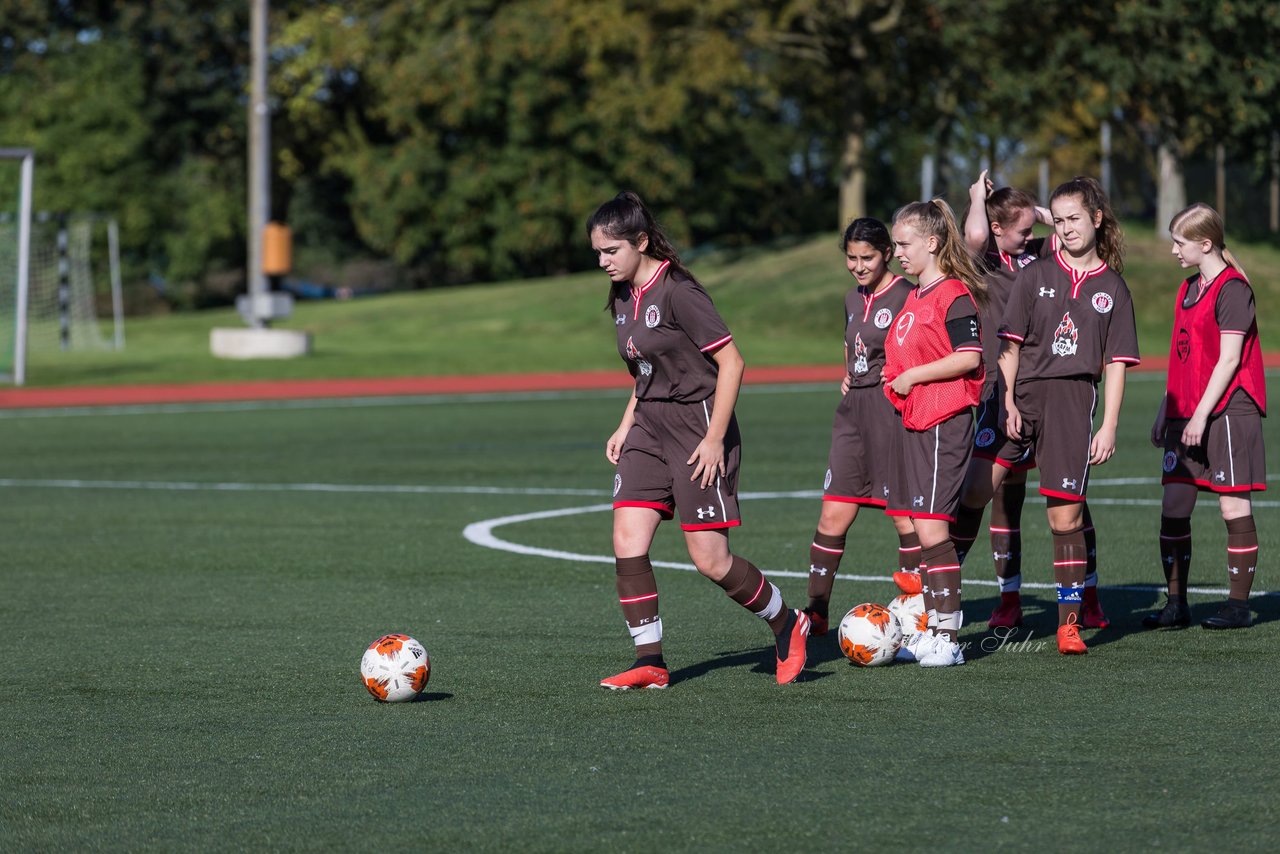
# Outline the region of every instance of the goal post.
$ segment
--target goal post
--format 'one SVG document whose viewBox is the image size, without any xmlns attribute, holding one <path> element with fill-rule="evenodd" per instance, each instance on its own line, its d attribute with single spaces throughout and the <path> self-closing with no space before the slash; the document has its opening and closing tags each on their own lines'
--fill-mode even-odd
<svg viewBox="0 0 1280 854">
<path fill-rule="evenodd" d="M 15 258 L 12 300 L 0 297 L 0 301 L 15 306 L 11 324 L 0 323 L 0 378 L 21 386 L 25 381 L 26 341 L 27 328 L 25 321 L 29 296 L 30 256 L 34 167 L 34 150 L 22 148 L 0 148 L 0 161 L 19 161 L 20 165 Z M 7 276 L 0 275 L 0 285 Z M 1 319 L 4 307 L 0 306 Z"/>
</svg>

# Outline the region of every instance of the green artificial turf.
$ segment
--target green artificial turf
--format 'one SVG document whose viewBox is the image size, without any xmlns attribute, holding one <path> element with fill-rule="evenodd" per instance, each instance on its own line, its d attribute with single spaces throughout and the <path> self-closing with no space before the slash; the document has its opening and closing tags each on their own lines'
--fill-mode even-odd
<svg viewBox="0 0 1280 854">
<path fill-rule="evenodd" d="M 291 360 L 227 361 L 212 357 L 208 339 L 213 328 L 244 325 L 231 309 L 127 319 L 127 347 L 121 352 L 68 352 L 35 350 L 29 354 L 28 383 L 34 386 L 392 376 L 598 369 L 621 370 L 609 317 L 602 310 L 609 284 L 601 272 L 588 272 L 569 276 L 368 297 L 341 302 L 299 302 L 294 315 L 280 326 L 312 332 L 315 351 L 307 358 Z M 840 361 L 844 294 L 851 285 L 835 235 L 825 235 L 795 245 L 700 257 L 692 266 L 716 301 L 750 366 L 831 363 Z M 1167 356 L 1174 290 L 1185 274 L 1169 254 L 1169 242 L 1156 239 L 1149 228 L 1129 225 L 1125 275 L 1134 297 L 1143 355 Z M 1280 251 L 1268 244 L 1233 244 L 1257 291 L 1260 331 L 1265 349 L 1280 349 L 1275 306 L 1280 305 Z"/>
<path fill-rule="evenodd" d="M 1106 483 L 1109 478 L 1158 478 L 1160 456 L 1144 440 L 1161 384 L 1135 378 L 1123 415 L 1120 453 L 1093 473 L 1103 598 L 1114 627 L 1085 633 L 1089 655 L 1066 659 L 1052 645 L 1056 614 L 1050 590 L 1026 588 L 1028 627 L 1004 645 L 984 627 L 997 595 L 980 547 L 966 566 L 967 666 L 929 672 L 910 664 L 859 671 L 839 658 L 833 635 L 811 641 L 810 664 L 798 685 L 775 686 L 769 631 L 694 572 L 658 569 L 672 687 L 665 692 L 606 693 L 595 683 L 632 661 L 612 581 L 608 504 L 612 473 L 602 449 L 626 402 L 620 393 L 593 393 L 9 413 L 0 419 L 3 563 L 0 578 L 0 850 L 713 850 L 1265 848 L 1277 822 L 1273 768 L 1280 601 L 1255 597 L 1256 627 L 1244 632 L 1142 632 L 1137 621 L 1163 597 L 1147 586 L 1158 581 L 1158 485 Z M 774 576 L 792 605 L 803 605 L 806 568 L 836 394 L 833 388 L 753 387 L 742 394 L 744 523 L 733 546 Z M 426 644 L 434 665 L 424 701 L 377 705 L 356 678 L 363 647 L 387 631 L 408 631 Z M 872 512 L 855 522 L 834 606 L 889 599 L 896 540 L 886 519 Z M 1223 588 L 1224 531 L 1211 504 L 1196 514 L 1195 587 Z M 1051 581 L 1042 504 L 1029 504 L 1023 521 L 1027 585 Z M 1263 495 L 1257 511 L 1262 548 L 1258 590 L 1275 589 L 1276 503 Z M 553 558 L 481 547 L 463 536 L 473 523 L 555 511 L 563 514 L 493 525 L 491 535 L 522 547 L 565 553 Z M 653 557 L 687 564 L 678 529 L 662 527 Z M 1219 594 L 1192 596 L 1195 619 L 1211 614 Z"/>
</svg>

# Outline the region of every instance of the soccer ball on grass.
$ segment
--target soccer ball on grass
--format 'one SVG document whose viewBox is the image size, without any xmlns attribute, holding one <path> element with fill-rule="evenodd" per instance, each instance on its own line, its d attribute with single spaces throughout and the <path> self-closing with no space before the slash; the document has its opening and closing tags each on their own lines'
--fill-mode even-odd
<svg viewBox="0 0 1280 854">
<path fill-rule="evenodd" d="M 406 634 L 388 634 L 373 642 L 366 650 L 361 660 L 360 670 L 362 682 L 371 695 L 380 702 L 402 702 L 411 700 L 424 690 L 430 676 L 430 661 L 426 650 L 420 642 Z"/>
<path fill-rule="evenodd" d="M 880 666 L 892 662 L 904 636 L 897 618 L 885 606 L 874 603 L 865 603 L 853 607 L 842 619 L 839 626 L 839 642 L 841 650 L 852 664 L 862 667 Z"/>
</svg>

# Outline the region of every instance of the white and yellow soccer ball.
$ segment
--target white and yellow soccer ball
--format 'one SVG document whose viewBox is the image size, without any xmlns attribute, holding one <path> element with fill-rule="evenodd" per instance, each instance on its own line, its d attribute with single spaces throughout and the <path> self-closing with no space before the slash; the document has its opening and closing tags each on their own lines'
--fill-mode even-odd
<svg viewBox="0 0 1280 854">
<path fill-rule="evenodd" d="M 362 682 L 370 694 L 379 702 L 405 702 L 413 699 L 425 689 L 430 675 L 430 660 L 425 647 L 417 640 L 406 634 L 388 634 L 374 641 L 366 650 L 361 660 L 360 669 Z"/>
<path fill-rule="evenodd" d="M 919 633 L 927 630 L 928 621 L 923 594 L 902 594 L 894 598 L 889 604 L 888 608 L 897 618 L 903 632 L 903 643 L 908 644 Z"/>
<path fill-rule="evenodd" d="M 852 664 L 862 667 L 880 666 L 892 662 L 903 640 L 903 632 L 898 620 L 885 606 L 874 603 L 863 603 L 849 610 L 840 622 L 838 635 L 841 651 Z"/>
</svg>

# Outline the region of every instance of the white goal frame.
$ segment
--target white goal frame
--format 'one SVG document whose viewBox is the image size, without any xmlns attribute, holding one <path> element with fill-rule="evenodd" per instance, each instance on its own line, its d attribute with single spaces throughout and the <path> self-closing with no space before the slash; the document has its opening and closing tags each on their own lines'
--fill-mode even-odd
<svg viewBox="0 0 1280 854">
<path fill-rule="evenodd" d="M 13 374 L 4 378 L 12 381 L 14 385 L 21 386 L 25 384 L 26 340 L 26 319 L 29 294 L 30 254 L 34 165 L 34 150 L 25 148 L 0 148 L 0 160 L 19 160 L 21 164 L 21 184 L 18 223 L 18 248 L 16 278 L 16 293 Z"/>
</svg>

